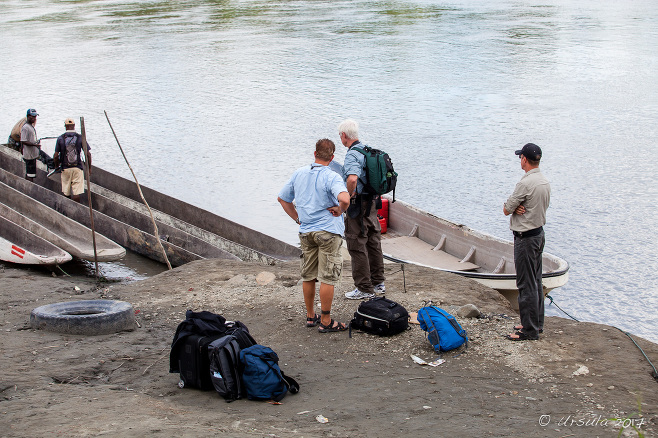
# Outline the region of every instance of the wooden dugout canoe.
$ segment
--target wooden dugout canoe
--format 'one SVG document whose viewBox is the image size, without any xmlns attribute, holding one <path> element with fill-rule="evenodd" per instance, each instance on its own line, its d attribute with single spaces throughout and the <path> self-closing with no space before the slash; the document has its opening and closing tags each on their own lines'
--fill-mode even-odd
<svg viewBox="0 0 658 438">
<path fill-rule="evenodd" d="M 71 255 L 65 251 L 5 218 L 0 215 L 0 260 L 11 263 L 31 265 L 56 265 L 64 263 L 72 259 Z"/>
<path fill-rule="evenodd" d="M 74 257 L 84 260 L 95 261 L 92 233 L 90 229 L 50 208 L 44 204 L 1 182 L 0 183 L 0 215 L 56 246 L 63 249 Z M 96 243 L 96 259 L 101 262 L 118 260 L 125 256 L 125 249 L 111 240 L 100 234 L 96 233 L 95 239 Z"/>
<path fill-rule="evenodd" d="M 274 264 L 278 261 L 297 259 L 302 252 L 296 247 L 144 186 L 141 186 L 142 192 L 153 212 L 158 228 L 159 236 L 172 266 L 178 266 L 193 260 L 208 258 L 221 258 Z M 92 202 L 95 212 L 95 229 L 116 242 L 137 253 L 163 263 L 164 259 L 157 243 L 149 213 L 143 204 L 135 183 L 94 166 L 91 181 Z M 88 226 L 89 214 L 84 215 L 62 195 L 58 175 L 47 178 L 47 167 L 38 161 L 36 184 L 29 184 L 21 178 L 24 171 L 19 153 L 7 147 L 0 147 L 0 169 L 5 169 L 4 173 L 0 172 L 0 180 L 20 191 L 37 198 L 46 205 L 75 220 Z M 84 205 L 87 201 L 87 196 L 80 196 Z"/>
</svg>

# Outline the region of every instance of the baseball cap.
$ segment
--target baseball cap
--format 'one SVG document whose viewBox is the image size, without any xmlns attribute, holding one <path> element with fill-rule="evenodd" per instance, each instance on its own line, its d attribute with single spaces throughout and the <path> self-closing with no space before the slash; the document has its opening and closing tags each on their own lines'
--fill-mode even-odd
<svg viewBox="0 0 658 438">
<path fill-rule="evenodd" d="M 64 124 L 67 125 L 75 125 L 75 121 L 71 118 L 66 118 Z"/>
<path fill-rule="evenodd" d="M 527 143 L 522 149 L 514 151 L 516 155 L 524 155 L 527 159 L 535 161 L 539 161 L 542 156 L 542 152 L 540 147 L 535 144 L 531 143 Z"/>
<path fill-rule="evenodd" d="M 37 116 L 39 115 L 36 110 L 37 109 L 28 109 L 26 115 L 29 116 Z"/>
</svg>

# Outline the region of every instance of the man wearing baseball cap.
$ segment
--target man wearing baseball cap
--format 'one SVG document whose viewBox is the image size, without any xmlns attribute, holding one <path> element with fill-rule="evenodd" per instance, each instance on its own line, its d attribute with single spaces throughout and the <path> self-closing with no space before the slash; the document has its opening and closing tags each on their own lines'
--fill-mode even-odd
<svg viewBox="0 0 658 438">
<path fill-rule="evenodd" d="M 550 184 L 540 171 L 539 165 L 542 155 L 541 149 L 533 143 L 528 143 L 514 153 L 520 157 L 522 170 L 526 173 L 517 184 L 512 194 L 504 204 L 503 211 L 505 215 L 510 215 L 510 227 L 514 236 L 514 259 L 516 274 L 516 284 L 519 292 L 518 301 L 521 324 L 514 326 L 515 333 L 508 334 L 507 338 L 513 341 L 536 340 L 543 331 L 544 317 L 544 296 L 542 282 L 542 254 L 545 242 L 545 237 L 543 227 L 546 222 L 546 211 L 550 202 Z"/>
<path fill-rule="evenodd" d="M 75 131 L 75 121 L 71 118 L 66 118 L 64 123 L 67 132 L 58 137 L 53 158 L 56 167 L 62 166 L 61 179 L 62 193 L 75 201 L 80 202 L 80 194 L 84 193 L 84 175 L 81 154 L 83 149 L 82 136 Z M 87 150 L 86 161 L 88 165 L 89 172 L 91 172 L 91 156 L 89 144 Z"/>
<path fill-rule="evenodd" d="M 26 169 L 26 179 L 33 182 L 36 175 L 36 160 L 40 154 L 40 145 L 35 128 L 37 117 L 39 115 L 35 109 L 28 109 L 26 116 L 27 121 L 21 128 L 20 140 L 21 144 L 21 149 Z"/>
</svg>

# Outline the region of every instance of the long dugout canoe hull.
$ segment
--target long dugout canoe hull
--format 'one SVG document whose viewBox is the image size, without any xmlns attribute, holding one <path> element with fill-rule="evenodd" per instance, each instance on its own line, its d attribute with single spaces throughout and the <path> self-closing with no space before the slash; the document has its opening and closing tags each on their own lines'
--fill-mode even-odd
<svg viewBox="0 0 658 438">
<path fill-rule="evenodd" d="M 273 264 L 281 260 L 297 259 L 301 253 L 298 248 L 161 193 L 142 186 L 142 191 L 150 206 L 158 227 L 158 234 L 162 239 L 172 265 L 177 266 L 201 258 L 220 258 L 250 261 Z M 135 252 L 163 263 L 165 262 L 154 236 L 150 213 L 144 206 L 134 183 L 94 166 L 92 173 L 92 203 L 94 210 L 114 220 L 114 224 L 108 224 L 102 233 L 116 242 Z M 0 147 L 0 167 L 9 173 L 21 177 L 24 172 L 24 166 L 17 152 L 7 147 Z M 36 183 L 63 198 L 59 178 L 48 178 L 45 165 L 37 161 L 38 169 Z M 253 244 L 257 249 L 216 234 L 224 232 L 247 243 Z M 89 220 L 77 214 L 75 220 L 87 225 Z M 63 208 L 62 201 L 52 199 L 48 202 Z M 22 186 L 18 190 L 37 190 L 15 181 Z M 85 205 L 88 199 L 84 196 L 80 198 Z M 126 190 L 124 195 L 113 190 Z M 174 215 L 159 210 L 165 209 Z M 124 231 L 113 230 L 123 227 Z"/>
<path fill-rule="evenodd" d="M 301 254 L 301 249 L 247 227 L 185 202 L 144 186 L 140 184 L 142 192 L 150 207 L 177 220 L 177 226 L 183 228 L 188 227 L 186 231 L 191 232 L 190 228 L 201 229 L 221 237 L 225 242 L 229 251 L 234 253 L 244 260 L 253 256 L 242 252 L 248 249 L 265 255 L 274 260 L 289 260 L 298 259 Z M 142 202 L 135 183 L 105 170 L 100 168 L 94 167 L 91 178 L 91 182 L 139 203 Z"/>
<path fill-rule="evenodd" d="M 69 261 L 73 258 L 67 252 L 5 218 L 0 216 L 0 260 L 12 263 L 30 265 L 58 265 Z"/>
<path fill-rule="evenodd" d="M 156 237 L 95 210 L 94 215 L 94 226 L 97 231 L 115 242 L 136 253 L 165 264 L 165 260 Z M 26 180 L 4 170 L 0 168 L 0 181 L 33 198 L 62 214 L 86 226 L 90 226 L 90 217 L 88 207 L 71 200 L 56 192 Z M 179 266 L 186 263 L 204 258 L 196 254 L 165 241 L 162 244 L 172 266 Z"/>
</svg>

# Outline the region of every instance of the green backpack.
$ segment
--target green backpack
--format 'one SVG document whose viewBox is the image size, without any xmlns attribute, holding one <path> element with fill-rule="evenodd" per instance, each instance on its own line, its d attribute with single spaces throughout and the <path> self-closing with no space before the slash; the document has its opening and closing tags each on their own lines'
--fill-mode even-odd
<svg viewBox="0 0 658 438">
<path fill-rule="evenodd" d="M 355 146 L 353 149 L 361 153 L 365 156 L 365 163 L 367 182 L 364 182 L 367 193 L 378 195 L 393 192 L 393 203 L 395 200 L 395 190 L 398 173 L 394 170 L 392 162 L 389 156 L 386 152 L 366 146 L 362 148 Z"/>
</svg>

